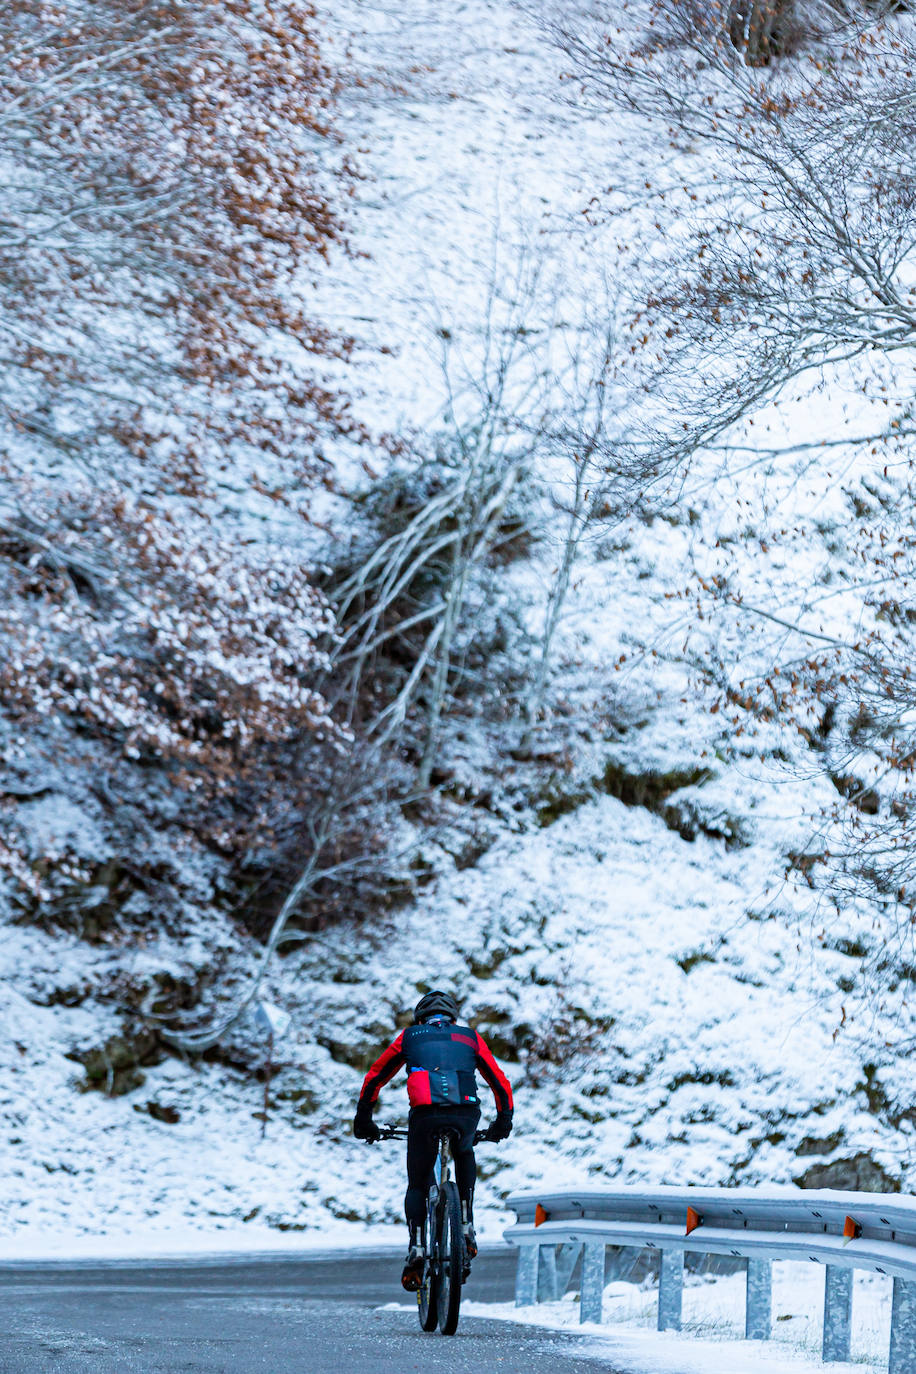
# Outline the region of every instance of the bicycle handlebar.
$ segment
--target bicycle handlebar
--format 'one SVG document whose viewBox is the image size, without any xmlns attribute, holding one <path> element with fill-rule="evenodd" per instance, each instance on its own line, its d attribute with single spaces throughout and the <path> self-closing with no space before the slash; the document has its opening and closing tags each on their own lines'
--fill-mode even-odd
<svg viewBox="0 0 916 1374">
<path fill-rule="evenodd" d="M 367 1141 L 367 1143 L 377 1143 L 384 1140 L 399 1139 L 406 1139 L 408 1134 L 407 1129 L 391 1123 L 387 1123 L 379 1128 L 379 1134 L 374 1141 Z M 490 1140 L 486 1130 L 477 1130 L 472 1141 L 474 1145 Z"/>
</svg>

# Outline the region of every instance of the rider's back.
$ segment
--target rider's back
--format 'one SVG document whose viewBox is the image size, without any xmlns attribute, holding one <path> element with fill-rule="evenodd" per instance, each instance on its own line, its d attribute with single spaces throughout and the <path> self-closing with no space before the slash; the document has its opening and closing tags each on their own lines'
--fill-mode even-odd
<svg viewBox="0 0 916 1374">
<path fill-rule="evenodd" d="M 450 1022 L 436 1021 L 429 1023 L 410 1025 L 403 1033 L 402 1049 L 408 1075 L 407 1086 L 410 1106 L 439 1105 L 470 1106 L 478 1104 L 476 1073 L 480 1044 L 477 1034 L 473 1029 Z"/>
</svg>

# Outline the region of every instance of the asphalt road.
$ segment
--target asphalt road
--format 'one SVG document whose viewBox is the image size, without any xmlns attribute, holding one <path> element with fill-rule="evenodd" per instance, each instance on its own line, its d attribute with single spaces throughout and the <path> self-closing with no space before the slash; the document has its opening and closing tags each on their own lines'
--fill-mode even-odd
<svg viewBox="0 0 916 1374">
<path fill-rule="evenodd" d="M 610 1364 L 577 1356 L 578 1339 L 503 1322 L 463 1317 L 456 1337 L 423 1334 L 399 1284 L 401 1252 L 355 1255 L 351 1253 L 307 1259 L 276 1257 L 134 1263 L 0 1265 L 0 1374 L 291 1374 L 410 1374 L 414 1371 L 440 1371 L 444 1374 L 477 1374 L 492 1369 L 501 1374 L 612 1374 Z M 514 1251 L 482 1252 L 465 1291 L 469 1300 L 504 1301 L 513 1297 Z"/>
</svg>

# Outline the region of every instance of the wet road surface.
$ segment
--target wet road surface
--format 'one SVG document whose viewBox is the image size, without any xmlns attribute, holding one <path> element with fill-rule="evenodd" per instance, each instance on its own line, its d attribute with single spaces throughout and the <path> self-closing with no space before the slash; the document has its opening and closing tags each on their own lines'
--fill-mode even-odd
<svg viewBox="0 0 916 1374">
<path fill-rule="evenodd" d="M 455 1338 L 423 1334 L 398 1283 L 402 1252 L 352 1252 L 311 1258 L 264 1256 L 202 1260 L 0 1266 L 0 1371 L 4 1374 L 293 1374 L 411 1374 L 415 1371 L 468 1374 L 494 1369 L 499 1374 L 618 1374 L 605 1361 L 581 1358 L 578 1337 L 464 1315 Z M 515 1252 L 508 1248 L 480 1254 L 465 1293 L 470 1301 L 507 1301 L 513 1296 Z"/>
</svg>

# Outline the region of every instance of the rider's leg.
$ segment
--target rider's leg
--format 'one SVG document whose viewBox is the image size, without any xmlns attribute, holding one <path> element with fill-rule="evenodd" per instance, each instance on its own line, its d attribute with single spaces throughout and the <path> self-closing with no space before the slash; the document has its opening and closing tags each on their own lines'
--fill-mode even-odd
<svg viewBox="0 0 916 1374">
<path fill-rule="evenodd" d="M 453 1150 L 456 1181 L 461 1202 L 466 1246 L 468 1257 L 473 1259 L 478 1251 L 473 1224 L 473 1201 L 477 1172 L 473 1143 L 480 1116 L 479 1110 L 461 1109 L 461 1137 L 454 1139 Z"/>
<path fill-rule="evenodd" d="M 477 1174 L 476 1162 L 473 1147 L 469 1146 L 465 1151 L 456 1149 L 454 1158 L 456 1181 L 463 1208 L 468 1222 L 473 1221 L 473 1197 Z"/>
<path fill-rule="evenodd" d="M 473 1195 L 477 1172 L 474 1151 L 474 1136 L 478 1126 L 480 1117 L 479 1108 L 462 1107 L 454 1109 L 453 1121 L 460 1127 L 460 1135 L 453 1138 L 453 1153 L 456 1181 L 462 1202 L 467 1206 L 468 1220 L 472 1220 Z"/>
<path fill-rule="evenodd" d="M 421 1287 L 425 1258 L 423 1230 L 426 1218 L 427 1198 L 437 1150 L 437 1140 L 421 1114 L 411 1111 L 408 1125 L 407 1156 L 408 1186 L 405 1198 L 405 1211 L 410 1232 L 408 1253 L 402 1273 L 402 1285 L 408 1291 L 415 1292 Z"/>
<path fill-rule="evenodd" d="M 405 1197 L 405 1210 L 407 1221 L 412 1233 L 414 1226 L 422 1230 L 426 1215 L 427 1198 L 437 1152 L 437 1138 L 435 1132 L 429 1129 L 430 1124 L 424 1116 L 414 1110 L 409 1117 L 407 1145 L 407 1165 L 408 1185 Z"/>
</svg>

